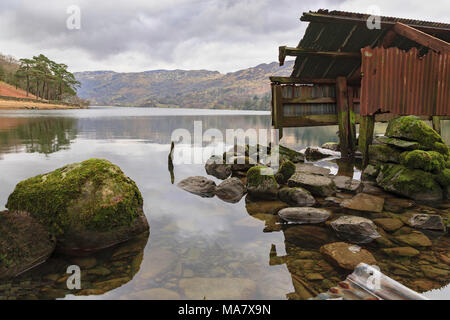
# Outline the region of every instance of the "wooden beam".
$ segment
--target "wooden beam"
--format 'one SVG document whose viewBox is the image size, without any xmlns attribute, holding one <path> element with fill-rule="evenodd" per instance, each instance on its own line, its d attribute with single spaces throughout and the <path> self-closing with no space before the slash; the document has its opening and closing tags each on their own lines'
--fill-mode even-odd
<svg viewBox="0 0 450 320">
<path fill-rule="evenodd" d="M 316 79 L 310 78 L 302 78 L 288 77 L 272 76 L 270 77 L 269 77 L 271 81 L 272 82 L 280 84 L 335 84 L 337 80 L 333 79 L 315 78 Z"/>
<path fill-rule="evenodd" d="M 287 56 L 318 56 L 334 58 L 351 59 L 361 59 L 361 52 L 350 52 L 328 51 L 319 51 L 310 49 L 296 48 L 283 46 L 279 48 L 279 54 L 280 66 L 283 61 L 284 64 L 284 58 Z"/>
<path fill-rule="evenodd" d="M 283 127 L 309 127 L 320 126 L 337 125 L 338 121 L 338 118 L 336 114 L 331 114 L 329 115 L 319 115 L 297 116 L 287 116 L 283 117 L 282 124 Z"/>
<path fill-rule="evenodd" d="M 397 22 L 394 26 L 392 30 L 398 34 L 424 46 L 441 53 L 450 52 L 450 44 L 442 40 L 407 25 L 402 23 Z"/>
<path fill-rule="evenodd" d="M 292 84 L 328 84 L 332 85 L 336 84 L 336 79 L 324 78 L 306 78 L 286 77 L 276 76 L 272 76 L 268 78 L 270 79 L 272 83 L 281 84 L 287 84 L 285 85 Z M 348 80 L 348 83 L 352 85 L 360 86 L 361 82 L 360 76 L 359 78 L 351 79 Z"/>
<path fill-rule="evenodd" d="M 362 17 L 350 17 L 346 16 L 330 15 L 322 13 L 310 12 L 304 12 L 302 17 L 299 19 L 302 21 L 312 22 L 327 23 L 345 23 L 356 24 L 366 26 L 367 24 L 367 20 L 370 15 L 365 15 Z M 440 27 L 434 26 L 427 26 L 412 23 L 408 25 L 424 32 L 431 33 L 446 33 L 450 32 L 450 26 L 444 26 Z M 381 29 L 388 29 L 395 25 L 396 21 L 385 21 L 381 16 Z"/>
<path fill-rule="evenodd" d="M 348 85 L 347 89 L 347 93 L 349 109 L 349 115 L 348 113 L 349 123 L 349 143 L 353 154 L 356 149 L 356 119 L 354 103 L 355 101 L 353 97 L 354 93 L 354 88 Z"/>
<path fill-rule="evenodd" d="M 288 98 L 290 99 L 283 98 L 282 101 L 283 104 L 332 104 L 336 103 L 336 99 L 334 98 L 323 97 L 321 98 L 310 98 L 298 97 L 296 98 Z"/>
</svg>

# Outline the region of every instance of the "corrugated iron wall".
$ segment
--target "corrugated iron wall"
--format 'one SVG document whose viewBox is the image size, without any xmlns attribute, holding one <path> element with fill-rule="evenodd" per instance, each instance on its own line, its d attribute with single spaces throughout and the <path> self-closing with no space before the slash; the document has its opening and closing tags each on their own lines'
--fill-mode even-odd
<svg viewBox="0 0 450 320">
<path fill-rule="evenodd" d="M 439 54 L 430 50 L 425 56 L 419 57 L 416 47 L 406 52 L 394 47 L 388 49 L 367 47 L 362 49 L 362 70 L 363 76 L 361 86 L 361 115 L 372 115 L 378 111 L 402 115 L 427 115 L 450 116 L 450 53 Z"/>
</svg>

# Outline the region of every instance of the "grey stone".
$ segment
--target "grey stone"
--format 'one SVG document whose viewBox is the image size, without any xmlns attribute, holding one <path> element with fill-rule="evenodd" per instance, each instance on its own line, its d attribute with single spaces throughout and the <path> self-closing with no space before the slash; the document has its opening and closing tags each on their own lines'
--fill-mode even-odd
<svg viewBox="0 0 450 320">
<path fill-rule="evenodd" d="M 239 202 L 246 192 L 246 188 L 240 179 L 233 177 L 234 178 L 229 178 L 225 180 L 216 187 L 215 193 L 221 200 L 232 203 L 236 203 Z"/>
<path fill-rule="evenodd" d="M 330 212 L 325 209 L 306 207 L 289 207 L 291 208 L 286 208 L 279 211 L 278 214 L 284 221 L 300 224 L 310 224 L 321 223 L 327 220 L 330 216 Z"/>
<path fill-rule="evenodd" d="M 278 193 L 278 197 L 283 201 L 291 205 L 298 206 L 303 206 L 307 207 L 312 206 L 316 203 L 316 201 L 309 191 L 300 187 L 289 188 L 288 186 L 284 188 L 280 189 Z"/>
<path fill-rule="evenodd" d="M 370 220 L 362 217 L 356 216 L 343 216 L 331 222 L 332 227 L 340 237 L 348 241 L 355 243 L 368 243 L 376 239 L 381 237 L 377 230 L 375 224 Z"/>
<path fill-rule="evenodd" d="M 214 181 L 201 176 L 195 176 L 189 177 L 184 179 L 178 183 L 178 187 L 182 188 L 184 190 L 199 196 L 204 197 L 211 198 L 209 197 L 214 197 L 216 185 Z"/>
</svg>

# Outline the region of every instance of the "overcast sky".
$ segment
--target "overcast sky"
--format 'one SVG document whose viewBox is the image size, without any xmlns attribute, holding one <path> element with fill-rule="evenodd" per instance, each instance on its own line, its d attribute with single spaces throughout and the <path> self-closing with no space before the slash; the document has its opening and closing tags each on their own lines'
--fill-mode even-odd
<svg viewBox="0 0 450 320">
<path fill-rule="evenodd" d="M 68 64 L 71 71 L 102 70 L 112 70 L 120 72 L 130 72 L 157 69 L 205 69 L 229 72 L 277 60 L 279 45 L 297 46 L 307 24 L 298 20 L 302 12 L 324 8 L 367 13 L 372 5 L 377 4 L 383 15 L 428 20 L 449 23 L 450 0 L 280 0 L 84 0 L 0 0 L 0 53 L 13 55 L 17 58 L 29 57 L 43 53 L 53 60 Z M 77 5 L 81 12 L 81 27 L 78 31 L 68 29 L 65 22 L 69 17 L 67 7 Z"/>
</svg>

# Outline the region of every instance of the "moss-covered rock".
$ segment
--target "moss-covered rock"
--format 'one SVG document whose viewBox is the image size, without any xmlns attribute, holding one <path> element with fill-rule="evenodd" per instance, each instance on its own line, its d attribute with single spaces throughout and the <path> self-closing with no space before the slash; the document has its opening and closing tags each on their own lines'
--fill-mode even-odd
<svg viewBox="0 0 450 320">
<path fill-rule="evenodd" d="M 384 164 L 381 168 L 380 172 L 377 178 L 377 184 L 387 191 L 391 192 L 416 200 L 441 200 L 443 197 L 443 192 L 440 186 L 436 181 L 431 173 L 420 170 L 410 169 L 402 165 L 388 164 Z"/>
<path fill-rule="evenodd" d="M 383 162 L 396 163 L 400 163 L 400 156 L 401 152 L 391 146 L 379 144 L 380 145 L 370 145 L 369 148 L 369 158 L 371 163 Z"/>
<path fill-rule="evenodd" d="M 443 155 L 439 152 L 433 151 L 413 150 L 415 151 L 401 153 L 400 162 L 405 166 L 412 169 L 421 169 L 425 171 L 431 172 L 438 173 L 445 169 L 446 162 Z"/>
<path fill-rule="evenodd" d="M 435 150 L 437 146 L 436 147 L 435 143 L 445 144 L 445 143 L 439 134 L 424 122 L 418 118 L 414 116 L 405 116 L 392 119 L 389 123 L 386 132 L 386 137 L 398 138 L 407 140 L 412 141 L 416 141 L 420 143 L 420 149 L 427 150 Z"/>
<path fill-rule="evenodd" d="M 122 172 L 119 167 L 106 160 L 98 159 L 91 159 L 82 162 L 68 165 L 46 174 L 42 174 L 20 182 L 16 186 L 14 191 L 9 197 L 6 207 L 11 211 L 25 211 L 35 218 L 56 236 L 59 249 L 67 252 L 78 251 L 95 251 L 127 240 L 138 234 L 148 230 L 148 224 L 142 209 L 143 201 L 141 194 L 135 183 Z"/>
<path fill-rule="evenodd" d="M 247 173 L 247 189 L 250 196 L 255 198 L 264 199 L 277 199 L 279 185 L 276 181 L 271 168 L 264 166 L 256 166 L 249 169 Z"/>
<path fill-rule="evenodd" d="M 293 162 L 294 163 L 304 162 L 304 156 L 303 154 L 296 151 L 288 148 L 281 145 L 280 144 L 278 149 L 279 155 L 279 159 L 280 163 L 285 160 L 289 160 Z M 271 151 L 274 152 L 274 150 Z"/>
<path fill-rule="evenodd" d="M 281 165 L 278 171 L 275 176 L 276 180 L 279 184 L 285 184 L 290 177 L 294 174 L 296 170 L 296 166 L 295 165 L 292 161 L 288 160 L 285 160 Z"/>
<path fill-rule="evenodd" d="M 444 188 L 446 188 L 450 186 L 450 169 L 447 168 L 443 170 L 443 171 L 436 175 L 435 176 L 436 181 Z"/>
</svg>

